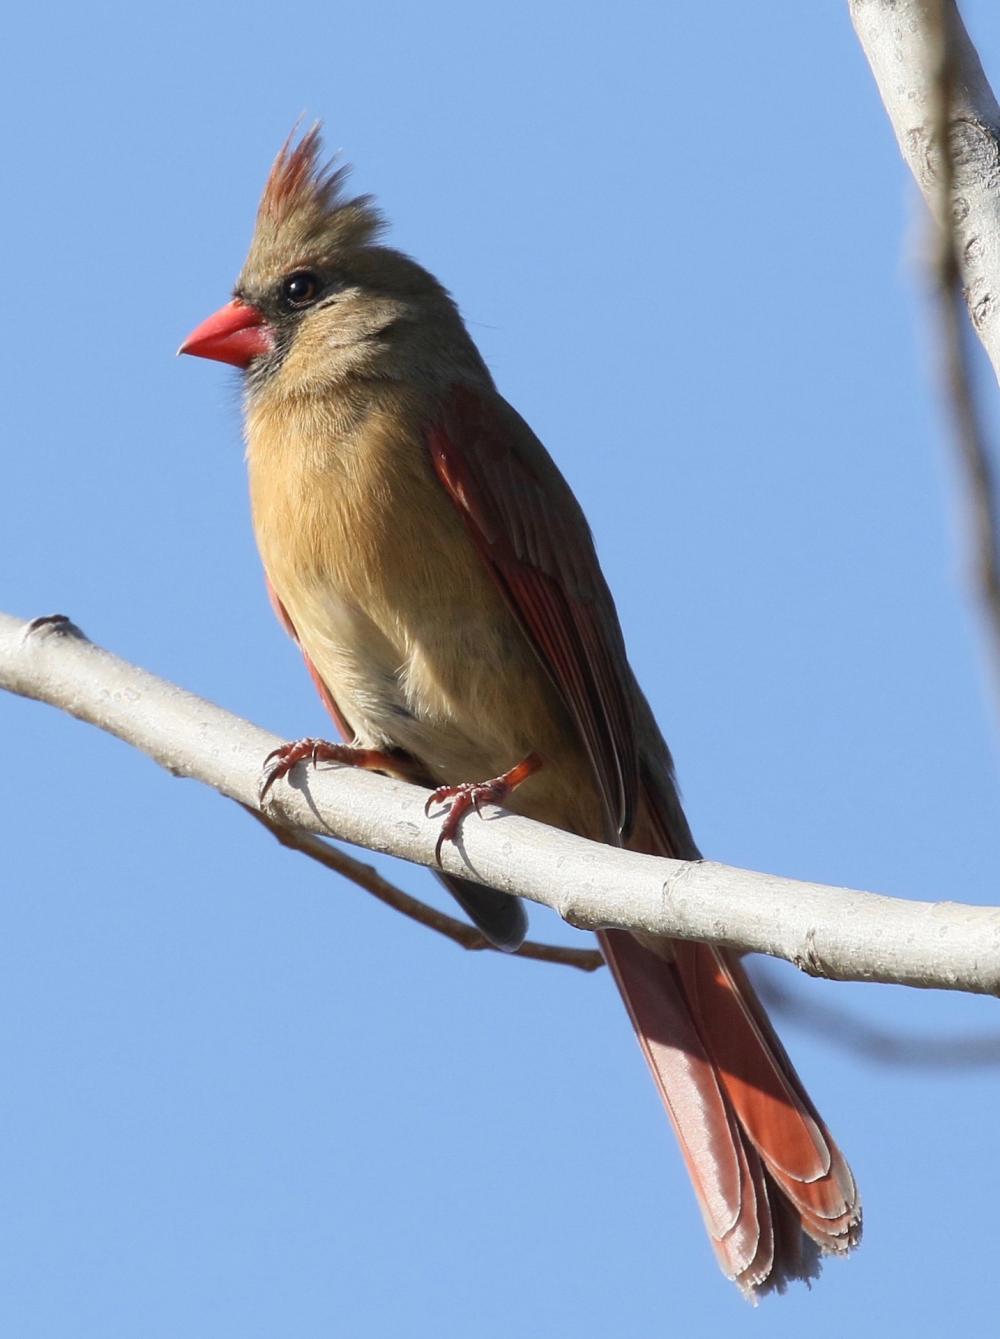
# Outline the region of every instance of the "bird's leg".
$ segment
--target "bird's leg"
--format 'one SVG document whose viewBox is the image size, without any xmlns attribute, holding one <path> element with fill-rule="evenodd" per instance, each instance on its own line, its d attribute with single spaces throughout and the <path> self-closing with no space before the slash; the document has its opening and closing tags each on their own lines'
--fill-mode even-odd
<svg viewBox="0 0 1000 1339">
<path fill-rule="evenodd" d="M 455 840 L 464 817 L 473 807 L 480 816 L 482 803 L 501 804 L 517 786 L 543 766 L 542 761 L 538 754 L 532 753 L 509 770 L 489 780 L 441 786 L 432 792 L 425 805 L 425 814 L 429 814 L 432 806 L 450 801 L 450 808 L 442 823 L 435 849 L 435 857 L 439 865 L 441 850 L 445 842 Z"/>
<path fill-rule="evenodd" d="M 285 777 L 298 763 L 308 760 L 315 765 L 321 762 L 333 762 L 370 770 L 392 772 L 398 769 L 399 762 L 388 753 L 375 750 L 333 743 L 320 739 L 309 737 L 287 743 L 272 751 L 264 760 L 264 768 L 258 793 L 259 803 L 263 803 L 270 789 L 275 782 Z"/>
</svg>

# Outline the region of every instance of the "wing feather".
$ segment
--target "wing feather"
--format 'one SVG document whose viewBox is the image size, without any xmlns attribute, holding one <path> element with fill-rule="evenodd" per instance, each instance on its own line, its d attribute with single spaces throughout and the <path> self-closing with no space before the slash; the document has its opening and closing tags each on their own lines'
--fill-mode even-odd
<svg viewBox="0 0 1000 1339">
<path fill-rule="evenodd" d="M 589 528 L 565 480 L 524 421 L 495 393 L 461 385 L 452 387 L 443 414 L 427 435 L 431 462 L 445 490 L 459 510 L 481 556 L 568 708 L 591 760 L 607 815 L 610 840 L 620 841 L 631 831 L 638 789 L 636 737 L 624 644 L 614 605 L 599 566 Z"/>
</svg>

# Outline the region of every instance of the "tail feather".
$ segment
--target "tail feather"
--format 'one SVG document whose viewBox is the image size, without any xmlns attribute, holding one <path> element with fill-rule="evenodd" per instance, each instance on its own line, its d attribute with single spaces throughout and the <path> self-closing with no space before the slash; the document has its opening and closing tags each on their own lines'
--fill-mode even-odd
<svg viewBox="0 0 1000 1339">
<path fill-rule="evenodd" d="M 750 1292 L 773 1272 L 774 1238 L 764 1172 L 757 1151 L 742 1137 L 731 1104 L 727 1101 L 718 1070 L 698 1033 L 675 966 L 628 933 L 610 930 L 599 933 L 600 944 L 630 1013 L 641 1047 L 675 1129 L 711 1243 L 724 1273 Z"/>
<path fill-rule="evenodd" d="M 740 1065 L 740 1055 L 733 1055 L 733 1039 L 741 1036 L 737 1019 L 723 1020 L 711 1027 L 712 1050 L 741 1123 L 758 1148 L 776 1182 L 799 1210 L 813 1238 L 827 1238 L 826 1250 L 843 1251 L 856 1243 L 860 1233 L 860 1203 L 853 1175 L 802 1084 L 760 1002 L 741 963 L 734 955 L 718 950 L 703 950 L 703 960 L 711 961 L 754 1036 L 767 1067 L 777 1073 L 788 1100 L 772 1106 L 759 1102 L 760 1089 L 744 1078 L 734 1081 L 731 1072 Z M 796 1118 L 814 1138 L 815 1168 L 796 1158 Z M 774 1140 L 774 1130 L 780 1130 L 780 1140 Z"/>
<path fill-rule="evenodd" d="M 674 945 L 681 973 L 690 987 L 688 995 L 742 1130 L 760 1154 L 775 1183 L 799 1211 L 803 1228 L 828 1252 L 848 1249 L 857 1216 L 857 1190 L 850 1170 L 812 1104 L 765 1014 L 740 963 L 729 953 L 699 945 Z"/>
<path fill-rule="evenodd" d="M 722 1240 L 735 1230 L 741 1215 L 745 1177 L 737 1144 L 730 1129 L 731 1118 L 713 1066 L 697 1034 L 674 970 L 630 935 L 619 931 L 604 931 L 597 937 L 629 1011 L 641 1046 L 676 1131 L 686 1165 L 693 1179 L 706 1227 L 714 1240 Z M 699 1168 L 711 1167 L 710 1177 L 700 1177 Z"/>
<path fill-rule="evenodd" d="M 773 1049 L 757 1017 L 764 1014 L 739 964 L 705 945 L 640 940 L 625 932 L 610 930 L 599 934 L 602 949 L 628 1008 L 643 1051 L 675 1130 L 721 1270 L 752 1298 L 772 1290 L 782 1291 L 789 1280 L 817 1277 L 821 1253 L 844 1253 L 860 1236 L 860 1206 L 851 1172 L 808 1099 L 782 1048 Z"/>
<path fill-rule="evenodd" d="M 676 943 L 671 946 L 689 1006 L 700 1022 L 727 1093 L 747 1134 L 758 1148 L 775 1177 L 784 1174 L 797 1181 L 814 1182 L 830 1173 L 830 1148 L 779 1058 L 770 1048 L 721 951 L 691 943 Z M 767 1138 L 776 1121 L 782 1122 L 783 1136 L 780 1147 L 767 1155 Z M 748 1032 L 755 1044 L 747 1045 Z"/>
<path fill-rule="evenodd" d="M 844 1254 L 857 1244 L 862 1229 L 860 1200 L 852 1173 L 806 1092 L 735 954 L 703 944 L 666 940 L 609 929 L 598 938 L 630 1014 L 645 1057 L 674 1126 L 711 1241 L 722 1270 L 753 1300 L 770 1291 L 783 1291 L 789 1280 L 816 1278 L 823 1254 Z M 674 792 L 650 784 L 646 773 L 639 822 L 629 846 L 649 853 L 690 857 L 696 850 L 685 825 L 675 833 L 681 812 Z"/>
</svg>

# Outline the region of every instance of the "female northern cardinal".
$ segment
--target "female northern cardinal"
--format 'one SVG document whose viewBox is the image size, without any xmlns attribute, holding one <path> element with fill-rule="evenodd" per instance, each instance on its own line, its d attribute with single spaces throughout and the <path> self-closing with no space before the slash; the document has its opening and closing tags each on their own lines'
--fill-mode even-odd
<svg viewBox="0 0 1000 1339">
<path fill-rule="evenodd" d="M 263 792 L 301 759 L 326 759 L 376 768 L 437 789 L 433 798 L 451 802 L 440 839 L 452 838 L 467 808 L 489 799 L 561 828 L 638 851 L 684 859 L 699 856 L 679 801 L 669 752 L 629 666 L 618 618 L 579 505 L 539 440 L 500 395 L 445 288 L 411 259 L 376 243 L 383 222 L 369 198 L 343 196 L 344 171 L 323 166 L 318 127 L 285 145 L 269 174 L 250 251 L 231 302 L 193 331 L 180 351 L 234 364 L 245 371 L 247 453 L 254 527 L 273 601 L 348 746 L 302 739 L 267 759 Z M 820 1253 L 846 1253 L 860 1238 L 860 1204 L 852 1174 L 792 1068 L 735 954 L 708 946 L 607 931 L 599 938 L 679 1140 L 720 1266 L 750 1297 L 817 1274 Z M 515 948 L 527 925 L 519 900 L 448 876 L 449 888 L 484 933 L 501 948 Z"/>
</svg>

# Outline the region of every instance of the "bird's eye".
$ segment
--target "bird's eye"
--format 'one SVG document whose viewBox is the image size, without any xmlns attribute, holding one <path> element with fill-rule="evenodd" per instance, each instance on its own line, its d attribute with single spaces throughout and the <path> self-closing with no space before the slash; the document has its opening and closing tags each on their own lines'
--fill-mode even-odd
<svg viewBox="0 0 1000 1339">
<path fill-rule="evenodd" d="M 287 277 L 282 283 L 281 296 L 286 306 L 293 308 L 302 308 L 309 305 L 317 297 L 320 286 L 320 281 L 314 273 L 307 271 L 298 271 Z"/>
</svg>

